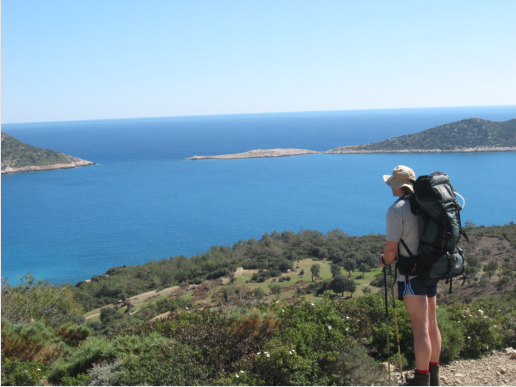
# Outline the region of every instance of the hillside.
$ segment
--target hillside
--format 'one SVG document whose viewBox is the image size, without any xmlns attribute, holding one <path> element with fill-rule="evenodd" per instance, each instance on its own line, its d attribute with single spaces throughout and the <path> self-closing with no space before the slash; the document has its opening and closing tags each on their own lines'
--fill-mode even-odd
<svg viewBox="0 0 516 387">
<path fill-rule="evenodd" d="M 1 157 L 1 174 L 5 173 L 59 169 L 72 168 L 82 166 L 93 165 L 94 163 L 51 150 L 37 147 L 30 145 L 18 140 L 7 134 L 2 132 L 1 137 L 1 144 L 2 148 Z"/>
<path fill-rule="evenodd" d="M 108 324 L 98 325 L 97 329 L 104 330 L 127 324 L 129 315 L 125 311 L 129 308 L 134 318 L 151 318 L 186 305 L 213 308 L 225 303 L 238 300 L 244 294 L 257 294 L 265 300 L 302 298 L 312 302 L 325 292 L 331 293 L 334 298 L 349 298 L 383 291 L 382 271 L 377 267 L 377 255 L 381 250 L 385 236 L 380 234 L 354 237 L 348 235 L 339 230 L 333 230 L 325 234 L 315 231 L 305 230 L 299 233 L 289 232 L 265 234 L 260 240 L 239 241 L 232 246 L 214 246 L 207 252 L 188 258 L 181 256 L 150 262 L 143 265 L 111 268 L 106 273 L 78 283 L 73 289 L 76 297 L 89 312 L 84 315 L 90 321 L 98 321 L 102 307 L 116 307 L 118 312 Z M 468 281 L 461 287 L 461 280 L 456 279 L 451 296 L 447 294 L 449 287 L 441 280 L 438 297 L 441 302 L 450 303 L 459 300 L 469 302 L 483 296 L 497 296 L 516 285 L 514 274 L 516 267 L 516 225 L 478 227 L 468 223 L 466 229 L 471 242 L 461 240 L 460 244 L 466 253 Z M 335 272 L 350 279 L 354 285 L 337 294 L 330 286 Z M 319 272 L 313 277 L 311 270 L 313 265 L 319 265 Z"/>
<path fill-rule="evenodd" d="M 52 286 L 27 275 L 14 287 L 4 279 L 2 286 L 2 385 L 388 385 L 387 362 L 389 354 L 394 386 L 400 378 L 395 337 L 398 331 L 404 373 L 414 367 L 413 336 L 409 317 L 401 300 L 388 301 L 390 343 L 387 347 L 383 276 L 376 265 L 367 267 L 371 256 L 375 262 L 385 236 L 372 234 L 354 238 L 336 229 L 325 234 L 304 229 L 301 233 L 291 232 L 264 234 L 260 240 L 239 241 L 232 246 L 213 246 L 209 251 L 190 258 L 180 256 L 131 267 L 118 267 L 75 285 Z M 466 251 L 469 279 L 461 288 L 457 280 L 452 296 L 446 294 L 448 288 L 444 283 L 439 287 L 437 317 L 443 340 L 441 357 L 441 385 L 514 385 L 515 362 L 510 347 L 516 348 L 516 291 L 514 276 L 516 257 L 516 225 L 478 227 L 467 221 L 466 228 L 471 242 L 460 242 Z M 357 286 L 345 288 L 335 287 L 338 277 Z M 80 306 L 96 305 L 97 309 L 84 314 Z M 397 311 L 397 328 L 392 324 L 394 303 Z M 352 261 L 364 265 L 357 269 Z"/>
<path fill-rule="evenodd" d="M 339 147 L 326 153 L 349 153 L 419 151 L 427 152 L 432 151 L 479 151 L 516 150 L 516 118 L 502 123 L 475 118 L 471 118 L 443 125 L 412 134 L 391 138 L 381 142 L 352 146 Z"/>
</svg>

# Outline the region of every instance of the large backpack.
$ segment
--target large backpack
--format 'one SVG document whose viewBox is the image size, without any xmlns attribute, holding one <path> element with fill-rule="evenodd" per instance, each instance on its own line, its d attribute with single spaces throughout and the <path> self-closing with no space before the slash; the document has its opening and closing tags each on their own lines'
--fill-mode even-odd
<svg viewBox="0 0 516 387">
<path fill-rule="evenodd" d="M 420 241 L 417 255 L 411 252 L 403 240 L 401 242 L 410 256 L 405 258 L 398 253 L 398 260 L 396 266 L 400 273 L 405 275 L 408 283 L 408 275 L 421 276 L 432 279 L 445 279 L 450 285 L 449 294 L 452 290 L 452 277 L 464 276 L 464 252 L 457 244 L 462 234 L 468 240 L 467 236 L 461 227 L 460 212 L 462 208 L 456 199 L 456 194 L 447 175 L 442 172 L 436 172 L 429 175 L 423 175 L 413 182 L 414 192 L 401 197 L 400 200 L 409 200 L 412 213 L 418 217 L 419 235 Z"/>
</svg>

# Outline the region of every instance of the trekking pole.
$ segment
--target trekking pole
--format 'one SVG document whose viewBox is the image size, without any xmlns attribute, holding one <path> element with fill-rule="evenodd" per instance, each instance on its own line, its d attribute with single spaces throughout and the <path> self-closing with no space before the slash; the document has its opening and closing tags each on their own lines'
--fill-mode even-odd
<svg viewBox="0 0 516 387">
<path fill-rule="evenodd" d="M 388 369 L 389 387 L 391 384 L 391 373 L 390 358 L 389 329 L 389 321 L 388 310 L 387 281 L 387 275 L 386 268 L 384 265 L 383 269 L 384 279 L 385 297 L 385 301 L 386 323 L 387 344 L 388 360 Z"/>
<path fill-rule="evenodd" d="M 403 380 L 401 353 L 399 335 L 397 320 L 397 316 L 395 300 L 394 293 L 394 285 L 392 277 L 392 270 L 390 264 L 389 266 L 389 272 L 391 280 L 391 291 L 393 307 L 394 317 L 396 332 L 396 338 L 398 350 L 398 355 L 399 365 L 401 378 L 402 382 Z"/>
</svg>

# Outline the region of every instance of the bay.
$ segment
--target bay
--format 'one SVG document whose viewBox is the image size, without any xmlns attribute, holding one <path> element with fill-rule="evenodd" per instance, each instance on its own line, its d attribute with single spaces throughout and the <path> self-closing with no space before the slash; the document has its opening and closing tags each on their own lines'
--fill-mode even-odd
<svg viewBox="0 0 516 387">
<path fill-rule="evenodd" d="M 410 109 L 157 118 L 85 121 L 2 125 L 2 131 L 33 145 L 56 150 L 96 162 L 95 166 L 66 170 L 2 175 L 2 276 L 14 279 L 29 271 L 37 277 L 56 283 L 74 283 L 105 272 L 110 267 L 139 264 L 172 256 L 191 255 L 208 250 L 213 245 L 231 245 L 241 239 L 258 238 L 273 231 L 312 229 L 324 232 L 337 228 L 354 235 L 385 232 L 385 210 L 395 200 L 381 178 L 399 164 L 409 165 L 419 175 L 441 170 L 449 174 L 456 190 L 467 200 L 461 219 L 484 225 L 501 225 L 515 220 L 516 208 L 513 198 L 516 187 L 516 152 L 417 154 L 326 155 L 322 154 L 278 158 L 187 161 L 182 159 L 190 156 L 244 152 L 252 149 L 299 148 L 323 151 L 341 146 L 380 141 L 386 138 L 419 131 L 438 125 L 472 117 L 501 121 L 516 118 L 516 106 Z"/>
</svg>

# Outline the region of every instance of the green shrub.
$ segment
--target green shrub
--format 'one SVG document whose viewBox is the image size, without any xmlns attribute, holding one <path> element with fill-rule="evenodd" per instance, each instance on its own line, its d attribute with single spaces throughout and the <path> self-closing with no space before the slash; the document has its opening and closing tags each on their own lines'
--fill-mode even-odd
<svg viewBox="0 0 516 387">
<path fill-rule="evenodd" d="M 265 296 L 265 292 L 264 290 L 260 288 L 256 288 L 254 291 L 254 296 L 259 300 L 263 299 Z"/>
<path fill-rule="evenodd" d="M 271 291 L 271 293 L 277 295 L 281 293 L 282 287 L 277 283 L 271 283 L 270 285 L 269 283 L 269 288 Z"/>
<path fill-rule="evenodd" d="M 382 374 L 378 364 L 369 356 L 364 348 L 360 347 L 347 347 L 342 349 L 339 358 L 335 361 L 329 363 L 325 370 L 327 374 L 330 373 L 331 377 L 330 385 L 351 386 L 376 385 L 379 381 Z"/>
<path fill-rule="evenodd" d="M 57 359 L 65 350 L 65 346 L 55 334 L 54 330 L 40 322 L 29 324 L 18 323 L 14 324 L 3 319 L 2 324 L 1 338 L 2 344 L 2 357 L 10 360 L 29 361 L 37 361 L 48 365 Z"/>
<path fill-rule="evenodd" d="M 112 386 L 121 385 L 119 380 L 125 371 L 121 368 L 119 360 L 111 363 L 104 361 L 101 362 L 96 364 L 93 364 L 93 368 L 89 369 L 87 375 L 87 385 L 94 386 Z M 83 373 L 78 375 L 84 375 Z M 63 378 L 64 383 L 65 378 Z"/>
<path fill-rule="evenodd" d="M 87 339 L 87 337 L 91 334 L 91 330 L 87 326 L 74 324 L 67 324 L 62 327 L 56 331 L 56 335 L 65 343 L 70 346 L 74 346 L 75 347 L 79 345 L 79 343 Z"/>
<path fill-rule="evenodd" d="M 1 317 L 14 323 L 30 323 L 36 321 L 40 321 L 50 326 L 57 327 L 68 321 L 81 313 L 81 306 L 74 300 L 72 288 L 65 286 L 58 287 L 37 279 L 28 274 L 20 279 L 20 284 L 13 286 L 5 279 L 2 284 L 2 300 Z"/>
<path fill-rule="evenodd" d="M 455 359 L 464 348 L 464 338 L 462 329 L 460 328 L 459 324 L 455 324 L 451 321 L 450 316 L 446 308 L 440 306 L 437 310 L 437 318 L 442 340 L 440 360 L 441 363 L 449 363 Z"/>
<path fill-rule="evenodd" d="M 147 336 L 119 336 L 112 339 L 95 337 L 89 340 L 73 350 L 54 364 L 51 371 L 48 376 L 49 381 L 53 383 L 60 383 L 65 376 L 75 377 L 81 373 L 85 374 L 92 368 L 94 364 L 104 361 L 111 362 L 115 361 L 118 357 L 122 357 L 127 354 L 137 354 L 155 348 L 162 348 L 169 340 L 156 333 L 152 333 Z"/>
<path fill-rule="evenodd" d="M 29 361 L 9 360 L 2 356 L 1 363 L 1 384 L 4 386 L 34 386 L 39 384 L 41 380 L 45 379 L 45 375 L 49 368 L 44 363 Z"/>
<path fill-rule="evenodd" d="M 450 319 L 458 325 L 462 331 L 464 336 L 464 346 L 460 354 L 466 357 L 479 357 L 490 348 L 493 349 L 501 347 L 503 337 L 500 331 L 500 326 L 495 319 L 491 317 L 482 309 L 476 309 L 472 306 L 471 308 L 460 303 L 454 303 L 448 309 Z"/>
<path fill-rule="evenodd" d="M 180 344 L 170 344 L 160 348 L 156 348 L 145 352 L 137 356 L 129 356 L 124 359 L 122 363 L 122 370 L 118 371 L 117 378 L 118 385 L 173 385 L 177 386 L 208 385 L 210 384 L 208 379 L 209 373 L 206 366 L 195 360 L 202 358 L 201 353 L 187 346 Z"/>
</svg>

